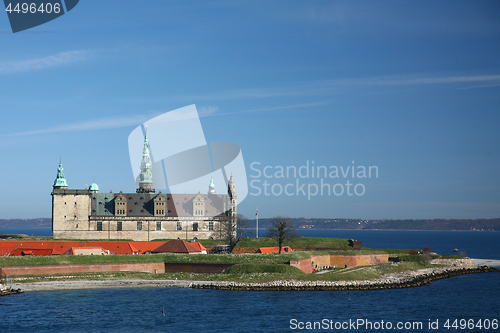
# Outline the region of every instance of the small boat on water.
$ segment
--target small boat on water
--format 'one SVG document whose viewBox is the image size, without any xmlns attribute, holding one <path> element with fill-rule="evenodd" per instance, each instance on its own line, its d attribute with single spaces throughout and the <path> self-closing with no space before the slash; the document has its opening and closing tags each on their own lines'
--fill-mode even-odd
<svg viewBox="0 0 500 333">
<path fill-rule="evenodd" d="M 458 252 L 460 251 L 456 248 L 451 251 L 453 252 Z"/>
</svg>

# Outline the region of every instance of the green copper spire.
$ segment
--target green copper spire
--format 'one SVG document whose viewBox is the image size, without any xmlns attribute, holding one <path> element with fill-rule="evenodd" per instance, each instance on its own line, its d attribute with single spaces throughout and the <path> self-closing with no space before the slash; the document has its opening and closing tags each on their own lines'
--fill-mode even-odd
<svg viewBox="0 0 500 333">
<path fill-rule="evenodd" d="M 211 194 L 215 194 L 215 186 L 212 178 L 211 178 L 209 186 L 209 190 L 208 193 Z"/>
<path fill-rule="evenodd" d="M 150 154 L 150 149 L 149 142 L 147 136 L 147 124 L 146 126 L 146 135 L 145 135 L 143 151 L 140 169 L 141 169 L 139 184 L 139 189 L 138 187 L 137 193 L 154 193 L 152 177 L 152 166 Z"/>
<path fill-rule="evenodd" d="M 68 186 L 64 175 L 64 169 L 62 165 L 62 160 L 60 160 L 57 176 L 54 182 L 54 187 L 66 187 Z"/>
<path fill-rule="evenodd" d="M 152 183 L 152 168 L 151 164 L 150 151 L 149 142 L 147 138 L 147 132 L 146 134 L 144 144 L 141 166 L 140 183 Z"/>
</svg>

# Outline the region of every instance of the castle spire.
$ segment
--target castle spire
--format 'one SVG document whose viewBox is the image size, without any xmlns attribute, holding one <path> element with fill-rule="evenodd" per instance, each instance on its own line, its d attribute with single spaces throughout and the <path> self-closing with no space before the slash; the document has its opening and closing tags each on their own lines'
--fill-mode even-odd
<svg viewBox="0 0 500 333">
<path fill-rule="evenodd" d="M 212 177 L 209 185 L 209 189 L 208 193 L 211 194 L 215 194 L 215 186 L 213 180 L 213 179 Z"/>
<path fill-rule="evenodd" d="M 146 132 L 144 142 L 142 158 L 141 163 L 141 171 L 140 175 L 139 188 L 137 189 L 137 193 L 154 193 L 152 177 L 152 166 L 150 154 L 150 149 L 149 142 L 147 136 L 147 124 L 146 127 Z"/>
<path fill-rule="evenodd" d="M 56 188 L 66 188 L 66 190 L 68 186 L 64 175 L 64 169 L 62 165 L 62 158 L 60 158 L 60 162 L 59 164 L 57 176 L 54 182 L 53 187 Z"/>
<path fill-rule="evenodd" d="M 231 176 L 228 182 L 228 192 L 231 197 L 235 196 L 236 194 L 235 186 L 235 182 L 232 173 Z"/>
</svg>

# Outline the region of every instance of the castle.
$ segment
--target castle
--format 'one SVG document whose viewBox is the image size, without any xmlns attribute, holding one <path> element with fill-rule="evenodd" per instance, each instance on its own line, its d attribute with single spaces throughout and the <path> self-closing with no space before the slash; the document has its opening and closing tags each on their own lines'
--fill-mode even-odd
<svg viewBox="0 0 500 333">
<path fill-rule="evenodd" d="M 135 193 L 100 193 L 98 185 L 93 183 L 86 189 L 69 189 L 64 174 L 62 162 L 60 161 L 56 178 L 53 185 L 52 198 L 52 229 L 54 239 L 130 239 L 136 241 L 148 241 L 156 239 L 200 239 L 219 238 L 219 233 L 222 221 L 235 220 L 237 212 L 237 197 L 235 189 L 235 183 L 232 174 L 228 182 L 227 194 L 216 194 L 213 180 L 211 180 L 206 194 L 168 194 L 156 193 L 153 184 L 149 142 L 146 134 L 144 140 L 139 186 Z"/>
</svg>

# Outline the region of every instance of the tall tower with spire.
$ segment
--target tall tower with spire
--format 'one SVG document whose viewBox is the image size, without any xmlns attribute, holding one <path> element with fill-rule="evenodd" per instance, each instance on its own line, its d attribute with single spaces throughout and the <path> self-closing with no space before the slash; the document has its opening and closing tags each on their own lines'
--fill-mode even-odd
<svg viewBox="0 0 500 333">
<path fill-rule="evenodd" d="M 236 217 L 237 213 L 237 197 L 235 187 L 235 183 L 232 173 L 230 179 L 228 182 L 228 193 L 230 201 L 231 209 L 231 215 L 234 217 Z"/>
<path fill-rule="evenodd" d="M 217 193 L 215 191 L 215 187 L 212 177 L 209 185 L 208 195 L 209 194 L 213 194 Z"/>
<path fill-rule="evenodd" d="M 62 165 L 62 159 L 60 159 L 60 161 L 58 169 L 57 176 L 54 182 L 53 187 L 55 189 L 67 189 L 68 187 L 64 174 L 64 169 Z"/>
<path fill-rule="evenodd" d="M 147 136 L 147 125 L 146 128 L 146 135 L 145 135 L 143 151 L 140 170 L 141 168 L 139 187 L 136 192 L 139 193 L 156 193 L 153 187 L 152 174 L 152 166 L 150 152 L 149 142 Z"/>
</svg>

